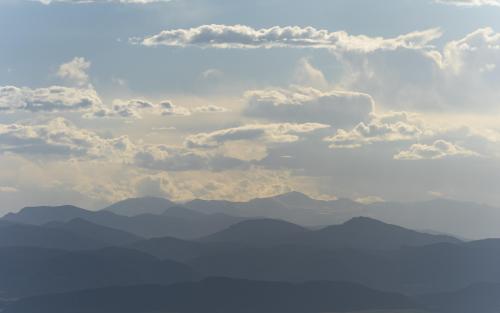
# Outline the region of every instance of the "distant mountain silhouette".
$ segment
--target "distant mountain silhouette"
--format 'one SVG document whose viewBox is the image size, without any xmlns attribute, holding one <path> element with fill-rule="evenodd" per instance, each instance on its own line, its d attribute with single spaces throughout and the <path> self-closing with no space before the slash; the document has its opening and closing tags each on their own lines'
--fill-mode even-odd
<svg viewBox="0 0 500 313">
<path fill-rule="evenodd" d="M 35 297 L 20 300 L 8 306 L 5 313 L 42 313 L 53 312 L 76 313 L 129 313 L 162 312 L 196 313 L 203 312 L 234 313 L 310 313 L 355 311 L 370 309 L 406 309 L 415 307 L 414 301 L 400 294 L 386 293 L 370 289 L 357 284 L 337 282 L 310 282 L 298 284 L 275 282 L 264 282 L 218 278 L 212 278 L 195 283 L 181 283 L 168 286 L 157 286 L 153 285 L 109 288 Z"/>
<path fill-rule="evenodd" d="M 55 221 L 66 222 L 76 218 L 85 218 L 93 214 L 93 212 L 71 205 L 65 205 L 63 206 L 48 206 L 30 207 L 26 207 L 17 213 L 9 213 L 4 216 L 3 220 L 22 223 L 40 225 Z"/>
<path fill-rule="evenodd" d="M 8 224 L 0 227 L 0 247 L 5 247 L 26 246 L 52 248 L 75 250 L 100 248 L 106 245 L 102 241 L 63 229 L 58 229 L 32 225 L 15 224 L 9 225 Z"/>
<path fill-rule="evenodd" d="M 427 201 L 405 203 L 401 202 L 381 202 L 370 204 L 363 204 L 349 199 L 325 200 L 314 199 L 299 192 L 291 192 L 285 194 L 264 198 L 259 198 L 244 202 L 234 202 L 223 200 L 193 200 L 180 205 L 166 199 L 152 197 L 129 199 L 114 204 L 104 209 L 101 213 L 109 213 L 114 212 L 121 215 L 137 216 L 147 214 L 160 215 L 172 207 L 189 209 L 205 214 L 221 213 L 242 218 L 263 218 L 280 219 L 304 226 L 321 226 L 342 223 L 358 216 L 365 216 L 389 223 L 412 229 L 427 230 L 431 232 L 456 235 L 462 238 L 477 239 L 500 237 L 500 230 L 497 226 L 500 222 L 500 209 L 481 204 L 443 199 L 438 199 Z M 86 218 L 85 212 L 81 212 L 78 208 L 71 206 L 39 207 L 34 211 L 30 208 L 26 208 L 17 214 L 7 214 L 5 220 L 21 220 L 25 223 L 42 224 L 55 220 L 62 221 L 68 221 L 75 218 Z M 164 236 L 173 235 L 172 233 L 160 234 L 156 231 L 154 236 Z M 174 209 L 170 214 L 173 218 Z"/>
<path fill-rule="evenodd" d="M 126 216 L 133 216 L 143 214 L 161 214 L 171 207 L 177 204 L 167 199 L 156 197 L 144 197 L 142 198 L 132 198 L 121 201 L 113 204 L 103 209 L 103 210 Z"/>
<path fill-rule="evenodd" d="M 340 225 L 334 225 L 312 232 L 294 238 L 293 242 L 297 244 L 308 244 L 321 247 L 346 247 L 358 249 L 384 249 L 386 250 L 399 248 L 405 246 L 421 246 L 439 243 L 460 243 L 460 240 L 450 236 L 426 234 L 394 225 L 388 224 L 374 219 L 362 217 L 358 217 L 352 219 L 347 222 Z"/>
<path fill-rule="evenodd" d="M 107 245 L 124 245 L 144 239 L 136 235 L 120 230 L 96 224 L 81 218 L 77 218 L 66 222 L 51 222 L 43 226 L 58 229 L 62 229 L 75 234 L 101 242 Z"/>
<path fill-rule="evenodd" d="M 248 244 L 267 245 L 280 243 L 315 246 L 325 248 L 341 248 L 346 247 L 358 249 L 394 249 L 404 246 L 419 246 L 445 242 L 452 243 L 460 243 L 458 239 L 448 236 L 427 234 L 384 223 L 370 218 L 358 217 L 343 224 L 330 226 L 317 230 L 309 230 L 300 226 L 280 220 L 262 219 L 245 221 L 231 226 L 227 229 L 204 238 L 203 241 L 222 242 L 238 242 Z"/>
<path fill-rule="evenodd" d="M 257 219 L 253 220 L 247 220 L 231 226 L 228 228 L 219 232 L 208 236 L 202 239 L 202 241 L 211 242 L 234 242 L 248 244 L 259 244 L 257 245 L 285 242 L 299 234 L 302 234 L 309 231 L 305 228 L 285 221 L 270 219 Z"/>
<path fill-rule="evenodd" d="M 289 244 L 239 249 L 226 249 L 213 254 L 207 253 L 188 262 L 194 268 L 206 276 L 218 276 L 277 281 L 305 281 L 314 280 L 351 281 L 381 290 L 387 290 L 414 294 L 439 292 L 456 290 L 477 282 L 487 281 L 500 283 L 500 239 L 491 241 L 455 244 L 445 243 L 415 247 L 405 247 L 390 251 L 358 250 L 349 248 L 335 249 L 327 249 L 310 246 Z"/>
<path fill-rule="evenodd" d="M 50 222 L 66 222 L 78 218 L 86 220 L 92 223 L 134 234 L 137 236 L 149 238 L 169 236 L 181 238 L 196 238 L 212 234 L 244 219 L 240 217 L 235 217 L 224 214 L 211 214 L 207 215 L 195 212 L 192 213 L 200 218 L 183 218 L 175 216 L 169 216 L 168 212 L 164 215 L 142 214 L 129 217 L 116 214 L 105 210 L 97 211 L 91 211 L 72 206 L 44 207 L 31 207 L 25 208 L 17 213 L 9 213 L 2 220 L 7 221 L 39 225 L 46 224 Z M 179 214 L 179 208 L 176 213 Z"/>
<path fill-rule="evenodd" d="M 389 223 L 413 229 L 432 230 L 447 234 L 453 234 L 464 238 L 477 239 L 496 237 L 500 237 L 500 230 L 497 226 L 500 222 L 500 209 L 481 204 L 443 199 L 438 199 L 427 201 L 405 203 L 401 202 L 381 202 L 370 204 L 364 204 L 348 199 L 329 200 L 325 201 L 311 198 L 299 192 L 292 192 L 272 197 L 256 199 L 245 202 L 234 202 L 222 200 L 195 200 L 184 203 L 185 207 L 206 213 L 224 213 L 237 216 L 281 219 L 297 224 L 310 226 L 338 224 L 359 216 L 366 216 Z"/>
<path fill-rule="evenodd" d="M 462 238 L 473 239 L 480 239 L 496 237 L 500 237 L 500 230 L 497 226 L 500 222 L 500 212 L 499 208 L 489 206 L 470 202 L 465 202 L 446 199 L 434 199 L 434 200 L 418 202 L 384 202 L 371 204 L 366 206 L 361 215 L 368 216 L 390 223 L 415 229 L 422 229 L 431 230 L 446 234 L 452 234 Z"/>
<path fill-rule="evenodd" d="M 434 312 L 447 313 L 495 313 L 500 311 L 500 284 L 494 283 L 477 283 L 463 289 L 453 292 L 427 295 L 420 297 L 420 301 L 430 310 Z"/>
<path fill-rule="evenodd" d="M 112 286 L 156 283 L 161 284 L 167 284 L 179 281 L 185 281 L 198 278 L 197 274 L 187 266 L 173 261 L 161 260 L 144 253 L 129 249 L 117 248 L 110 248 L 78 252 L 72 252 L 34 248 L 12 247 L 14 248 L 0 248 L 0 289 L 10 296 L 15 297 L 31 295 Z"/>
<path fill-rule="evenodd" d="M 174 206 L 170 207 L 164 211 L 161 215 L 171 217 L 190 219 L 197 219 L 202 218 L 207 216 L 207 214 L 203 213 L 193 210 L 180 206 Z"/>
<path fill-rule="evenodd" d="M 202 243 L 184 240 L 171 237 L 162 237 L 160 238 L 155 238 L 138 241 L 127 246 L 128 247 L 152 255 L 161 259 L 170 259 L 180 261 L 186 261 L 201 256 L 205 252 L 210 251 L 210 248 Z"/>
</svg>

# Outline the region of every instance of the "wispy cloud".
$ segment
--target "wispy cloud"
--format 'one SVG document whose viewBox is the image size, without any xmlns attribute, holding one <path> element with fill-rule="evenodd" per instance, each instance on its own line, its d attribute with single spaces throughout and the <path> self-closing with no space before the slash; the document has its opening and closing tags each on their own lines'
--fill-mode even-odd
<svg viewBox="0 0 500 313">
<path fill-rule="evenodd" d="M 459 6 L 470 6 L 468 7 L 477 6 L 500 6 L 500 0 L 435 0 L 437 4 L 438 3 L 445 4 Z"/>
</svg>

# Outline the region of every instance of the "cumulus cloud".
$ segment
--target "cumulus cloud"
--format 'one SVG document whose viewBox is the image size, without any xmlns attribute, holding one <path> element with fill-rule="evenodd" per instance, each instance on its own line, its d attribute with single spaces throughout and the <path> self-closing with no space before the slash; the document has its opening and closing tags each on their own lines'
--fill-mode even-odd
<svg viewBox="0 0 500 313">
<path fill-rule="evenodd" d="M 331 148 L 358 148 L 364 145 L 371 144 L 377 142 L 404 141 L 417 139 L 428 131 L 418 121 L 413 119 L 407 112 L 392 112 L 387 114 L 375 117 L 368 123 L 361 122 L 351 130 L 338 129 L 334 135 L 325 138 L 325 141 L 329 142 Z"/>
<path fill-rule="evenodd" d="M 187 116 L 191 115 L 191 114 L 190 110 L 184 107 L 175 105 L 174 103 L 168 100 L 167 100 L 160 102 L 159 106 L 161 110 L 161 114 L 164 115 L 168 115 Z"/>
<path fill-rule="evenodd" d="M 219 106 L 211 104 L 209 105 L 208 105 L 196 107 L 192 110 L 193 112 L 202 113 L 223 113 L 228 111 L 226 108 Z"/>
<path fill-rule="evenodd" d="M 467 6 L 471 7 L 476 6 L 500 6 L 500 1 L 498 0 L 435 0 L 436 3 L 452 5 L 461 6 Z"/>
<path fill-rule="evenodd" d="M 332 125 L 335 127 L 347 127 L 355 125 L 361 122 L 369 120 L 374 108 L 374 102 L 370 95 L 362 93 L 341 91 L 335 91 L 323 92 L 313 88 L 295 87 L 288 89 L 269 89 L 249 91 L 244 95 L 246 100 L 244 113 L 246 116 L 263 118 L 276 121 L 299 122 L 317 122 Z"/>
<path fill-rule="evenodd" d="M 300 190 L 314 194 L 318 193 L 314 186 L 315 179 L 296 175 L 286 170 L 268 170 L 257 167 L 253 167 L 247 170 L 241 170 L 237 169 L 220 172 L 207 171 L 195 172 L 161 172 L 148 175 L 144 175 L 131 181 L 136 184 L 136 188 L 140 195 L 160 195 L 173 199 L 183 201 L 193 199 L 227 199 L 237 201 L 245 201 L 255 197 L 262 197 L 271 196 L 294 190 Z"/>
<path fill-rule="evenodd" d="M 328 128 L 329 126 L 324 124 L 314 123 L 293 124 L 291 123 L 283 123 L 279 124 L 253 124 L 219 130 L 208 133 L 201 133 L 188 136 L 185 141 L 185 146 L 192 148 L 214 148 L 228 141 L 251 140 L 259 140 L 270 143 L 279 143 L 294 142 L 298 140 L 300 134 L 310 133 L 320 129 Z"/>
<path fill-rule="evenodd" d="M 269 28 L 256 29 L 246 25 L 222 25 L 212 24 L 186 29 L 180 29 L 166 30 L 152 36 L 143 38 L 132 38 L 131 41 L 146 46 L 174 46 L 179 47 L 194 46 L 216 48 L 235 48 L 239 49 L 260 48 L 282 48 L 286 47 L 303 48 L 314 48 L 329 49 L 335 51 L 349 51 L 363 53 L 369 53 L 379 50 L 418 49 L 426 48 L 432 41 L 441 36 L 441 32 L 437 29 L 432 29 L 413 32 L 392 38 L 372 37 L 361 35 L 351 35 L 343 31 L 331 32 L 327 30 L 310 27 L 288 26 L 284 27 L 276 26 Z"/>
<path fill-rule="evenodd" d="M 123 118 L 142 119 L 145 114 L 151 114 L 169 116 L 186 116 L 191 115 L 191 111 L 184 107 L 176 105 L 171 100 L 165 100 L 158 103 L 154 103 L 147 100 L 139 99 L 131 99 L 127 100 L 115 99 L 111 106 L 103 106 L 85 115 L 86 118 Z"/>
<path fill-rule="evenodd" d="M 413 160 L 436 159 L 441 159 L 452 156 L 470 157 L 471 156 L 479 156 L 479 154 L 473 151 L 464 148 L 456 144 L 448 142 L 444 140 L 435 140 L 431 145 L 423 144 L 412 144 L 408 150 L 404 150 L 395 155 L 393 159 L 400 160 Z"/>
<path fill-rule="evenodd" d="M 463 38 L 458 40 L 448 42 L 445 46 L 442 53 L 433 50 L 430 55 L 442 69 L 447 69 L 458 75 L 466 71 L 482 71 L 482 72 L 494 70 L 500 59 L 499 53 L 500 49 L 500 33 L 495 32 L 491 27 L 485 27 L 477 30 L 467 35 Z"/>
<path fill-rule="evenodd" d="M 0 152 L 5 153 L 13 153 L 23 155 L 28 157 L 37 156 L 81 157 L 86 158 L 121 157 L 129 153 L 133 150 L 133 145 L 126 136 L 114 138 L 104 138 L 91 131 L 79 128 L 64 118 L 56 118 L 43 124 L 37 124 L 33 125 L 25 124 L 0 124 Z"/>
<path fill-rule="evenodd" d="M 83 86 L 89 83 L 89 77 L 87 71 L 90 67 L 91 63 L 83 58 L 81 57 L 76 57 L 70 61 L 59 66 L 59 68 L 57 72 L 57 76 L 74 84 L 78 86 Z"/>
<path fill-rule="evenodd" d="M 142 112 L 147 111 L 154 111 L 157 107 L 156 105 L 148 101 L 140 99 L 136 99 L 124 100 L 116 99 L 110 107 L 102 107 L 95 110 L 85 115 L 85 117 L 90 118 L 110 118 L 117 117 L 130 118 L 134 118 L 138 119 L 142 118 Z"/>
<path fill-rule="evenodd" d="M 53 86 L 46 88 L 33 89 L 26 87 L 2 86 L 0 89 L 0 111 L 11 112 L 19 111 L 38 112 L 53 112 L 76 111 L 81 111 L 90 110 L 102 106 L 101 100 L 94 89 L 88 88 L 83 89 L 58 86 Z"/>
<path fill-rule="evenodd" d="M 243 164 L 243 162 L 237 159 L 223 156 L 218 154 L 212 154 L 195 151 L 180 147 L 173 147 L 166 145 L 147 145 L 135 154 L 134 160 L 134 164 L 140 167 L 155 170 L 173 171 L 206 170 L 218 170 L 234 168 Z"/>
<path fill-rule="evenodd" d="M 356 90 L 370 94 L 387 109 L 400 110 L 447 112 L 475 112 L 481 114 L 498 111 L 498 101 L 500 93 L 496 83 L 500 75 L 499 67 L 500 63 L 500 34 L 487 26 L 477 30 L 459 39 L 447 42 L 441 50 L 412 51 L 408 50 L 402 51 L 382 52 L 370 55 L 341 54 L 337 56 L 343 67 L 344 73 L 338 83 L 338 87 L 349 90 Z"/>
</svg>

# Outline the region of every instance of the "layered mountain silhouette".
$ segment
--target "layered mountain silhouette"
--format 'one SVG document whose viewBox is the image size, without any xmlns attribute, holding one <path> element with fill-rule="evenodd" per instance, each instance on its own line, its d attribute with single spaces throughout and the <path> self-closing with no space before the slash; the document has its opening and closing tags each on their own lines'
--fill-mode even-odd
<svg viewBox="0 0 500 313">
<path fill-rule="evenodd" d="M 202 239 L 202 241 L 213 242 L 229 242 L 262 245 L 274 244 L 282 242 L 287 242 L 293 238 L 297 237 L 301 234 L 304 234 L 310 232 L 306 228 L 285 221 L 270 219 L 255 219 L 241 222 L 237 224 L 233 225 L 226 229 L 206 237 Z"/>
<path fill-rule="evenodd" d="M 444 243 L 418 247 L 406 247 L 395 250 L 383 251 L 345 249 L 324 249 L 290 244 L 259 248 L 247 248 L 243 250 L 228 250 L 214 254 L 206 254 L 188 262 L 195 269 L 207 276 L 224 276 L 251 279 L 278 281 L 304 281 L 313 280 L 350 281 L 360 283 L 379 290 L 389 290 L 413 294 L 448 291 L 464 288 L 471 284 L 479 282 L 500 282 L 500 273 L 498 266 L 500 259 L 500 241 L 495 241 L 454 244 Z"/>
<path fill-rule="evenodd" d="M 421 296 L 419 300 L 429 311 L 444 313 L 494 313 L 500 311 L 500 284 L 494 283 L 477 283 L 460 290 L 446 293 L 433 294 Z"/>
<path fill-rule="evenodd" d="M 115 213 L 116 214 L 128 216 L 134 216 L 142 214 L 161 214 L 171 207 L 175 206 L 177 205 L 173 202 L 163 198 L 153 197 L 145 197 L 141 198 L 132 198 L 121 201 L 113 204 L 103 209 L 103 210 Z"/>
<path fill-rule="evenodd" d="M 10 297 L 16 297 L 47 293 L 111 286 L 146 284 L 154 283 L 167 284 L 179 281 L 188 281 L 199 277 L 189 266 L 169 260 L 160 260 L 150 255 L 129 249 L 119 248 L 109 248 L 77 252 L 38 248 L 16 247 L 0 248 L 0 290 Z"/>
<path fill-rule="evenodd" d="M 329 226 L 318 230 L 311 230 L 285 221 L 266 219 L 245 221 L 231 226 L 227 229 L 204 238 L 203 241 L 220 242 L 237 242 L 257 245 L 286 244 L 306 245 L 327 248 L 342 248 L 346 247 L 360 249 L 392 249 L 404 246 L 419 246 L 445 242 L 452 243 L 459 243 L 459 240 L 450 236 L 427 234 L 384 223 L 370 218 L 358 217 L 340 225 Z"/>
<path fill-rule="evenodd" d="M 44 225 L 46 227 L 56 229 L 60 229 L 88 238 L 92 239 L 103 244 L 112 246 L 115 245 L 125 245 L 144 239 L 138 236 L 121 230 L 108 227 L 92 223 L 82 218 L 77 218 L 66 222 L 51 222 Z"/>
<path fill-rule="evenodd" d="M 223 213 L 232 217 L 247 218 L 265 218 L 280 219 L 301 225 L 312 226 L 320 226 L 343 223 L 355 217 L 362 216 L 370 217 L 378 220 L 412 229 L 416 229 L 456 235 L 462 238 L 477 239 L 500 237 L 500 231 L 497 226 L 500 222 L 500 209 L 486 205 L 442 199 L 428 201 L 404 203 L 400 202 L 382 202 L 370 204 L 363 204 L 349 199 L 327 200 L 313 199 L 297 191 L 271 197 L 254 199 L 246 202 L 235 202 L 223 200 L 194 200 L 181 204 L 161 198 L 150 197 L 129 199 L 116 203 L 102 210 L 101 215 L 105 213 L 133 217 L 143 215 L 142 219 L 162 214 L 170 208 L 175 207 L 188 209 L 209 215 L 215 213 Z M 97 224 L 97 221 L 88 219 L 88 212 L 83 212 L 78 208 L 71 206 L 61 206 L 59 207 L 48 207 L 26 208 L 16 214 L 9 214 L 3 219 L 35 224 L 42 224 L 52 221 L 68 221 L 75 218 L 84 218 Z M 138 230 L 132 231 L 119 228 L 146 237 L 177 235 L 174 233 L 166 234 L 158 230 L 152 231 Z"/>
<path fill-rule="evenodd" d="M 496 233 L 499 226 L 496 209 L 482 205 L 446 200 L 437 200 L 415 203 L 385 203 L 363 204 L 347 199 L 325 201 L 311 198 L 298 192 L 240 202 L 195 200 L 185 203 L 176 203 L 160 198 L 138 198 L 122 201 L 102 210 L 92 211 L 68 205 L 55 207 L 28 207 L 0 218 L 0 312 L 76 312 L 80 313 L 145 312 L 271 312 L 275 313 L 306 312 L 353 312 L 361 310 L 380 313 L 493 313 L 499 310 L 500 286 L 500 238 L 466 241 L 441 233 L 456 233 L 472 237 Z"/>
<path fill-rule="evenodd" d="M 105 243 L 98 239 L 81 235 L 76 232 L 69 231 L 65 229 L 52 228 L 35 225 L 15 224 L 7 224 L 4 226 L 0 226 L 0 247 L 7 247 L 26 246 L 52 248 L 65 249 L 69 250 L 92 249 L 102 247 L 106 245 Z"/>
<path fill-rule="evenodd" d="M 184 217 L 177 216 L 180 209 L 172 209 L 178 211 L 173 215 L 169 215 L 173 212 L 168 209 L 160 215 L 150 214 L 142 214 L 131 216 L 125 216 L 116 214 L 105 210 L 97 211 L 91 211 L 72 206 L 45 207 L 28 207 L 23 209 L 17 213 L 9 213 L 2 219 L 6 221 L 37 225 L 42 225 L 53 222 L 61 222 L 65 223 L 75 219 L 85 220 L 91 223 L 123 231 L 142 237 L 157 237 L 170 236 L 182 238 L 195 238 L 210 234 L 223 229 L 244 219 L 240 217 L 235 217 L 224 214 L 203 214 L 193 211 L 189 217 L 188 209 L 184 209 Z"/>
<path fill-rule="evenodd" d="M 215 213 L 220 212 L 232 215 L 281 219 L 302 225 L 321 225 L 338 224 L 359 216 L 365 216 L 412 229 L 431 230 L 446 234 L 452 234 L 462 238 L 479 239 L 494 237 L 500 237 L 500 230 L 497 226 L 500 222 L 500 209 L 481 204 L 443 199 L 437 199 L 428 201 L 404 203 L 400 202 L 382 202 L 370 204 L 364 204 L 348 199 L 328 200 L 328 201 L 313 199 L 299 192 L 293 192 L 271 197 L 251 200 L 247 202 L 237 202 L 210 200 L 194 200 L 183 204 L 188 208 L 203 212 Z"/>
<path fill-rule="evenodd" d="M 274 282 L 265 282 L 219 278 L 211 278 L 200 282 L 182 283 L 166 286 L 149 285 L 145 286 L 117 287 L 27 298 L 14 303 L 6 308 L 5 313 L 44 313 L 51 312 L 80 313 L 123 313 L 168 312 L 190 313 L 205 312 L 234 313 L 274 313 L 278 312 L 297 313 L 312 313 L 358 311 L 368 309 L 407 309 L 416 307 L 414 301 L 403 295 L 377 291 L 355 284 L 344 282 L 309 282 L 297 284 Z"/>
</svg>

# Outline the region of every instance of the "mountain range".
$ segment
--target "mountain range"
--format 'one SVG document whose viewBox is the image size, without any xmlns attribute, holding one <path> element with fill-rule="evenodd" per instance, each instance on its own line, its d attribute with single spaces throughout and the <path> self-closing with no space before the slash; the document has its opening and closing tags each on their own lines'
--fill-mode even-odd
<svg viewBox="0 0 500 313">
<path fill-rule="evenodd" d="M 356 312 L 362 310 L 380 313 L 492 313 L 500 310 L 500 239 L 465 240 L 443 233 L 478 234 L 496 233 L 492 228 L 496 213 L 493 208 L 476 204 L 441 200 L 399 205 L 392 203 L 363 204 L 346 199 L 327 201 L 312 199 L 301 193 L 293 193 L 243 202 L 194 200 L 186 203 L 176 203 L 160 198 L 138 198 L 122 201 L 98 211 L 92 211 L 69 205 L 54 207 L 28 207 L 0 218 L 0 312 L 49 313 L 55 312 L 101 313 L 126 312 L 135 313 L 180 312 L 192 313 L 201 311 L 242 313 L 257 312 Z M 484 230 L 474 224 L 489 217 Z M 451 214 L 447 222 L 439 215 L 439 211 Z M 449 230 L 457 230 L 460 223 L 464 224 L 462 233 Z M 474 210 L 487 216 L 473 216 Z M 406 216 L 415 217 L 411 222 Z M 438 213 L 430 213 L 435 207 Z"/>
<path fill-rule="evenodd" d="M 27 298 L 8 306 L 4 313 L 43 313 L 54 312 L 77 313 L 125 313 L 170 312 L 188 313 L 207 312 L 232 313 L 238 312 L 255 313 L 273 313 L 277 312 L 300 313 L 342 312 L 369 309 L 406 309 L 415 308 L 416 304 L 409 298 L 399 294 L 380 292 L 355 284 L 344 282 L 311 282 L 296 284 L 277 282 L 263 282 L 222 278 L 212 278 L 198 282 L 173 284 L 169 286 L 148 285 L 144 286 L 117 287 Z"/>
</svg>

